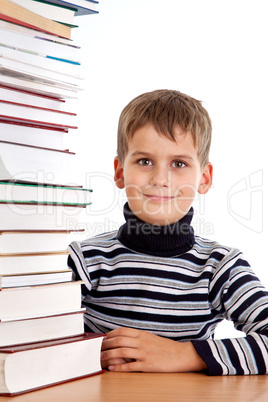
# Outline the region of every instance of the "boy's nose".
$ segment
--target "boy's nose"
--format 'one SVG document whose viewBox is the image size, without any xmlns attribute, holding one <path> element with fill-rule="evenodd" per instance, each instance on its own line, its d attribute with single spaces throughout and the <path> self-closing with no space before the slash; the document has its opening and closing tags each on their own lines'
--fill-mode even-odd
<svg viewBox="0 0 268 402">
<path fill-rule="evenodd" d="M 157 186 L 168 186 L 170 173 L 168 170 L 159 168 L 152 170 L 152 174 L 150 180 L 150 185 Z"/>
</svg>

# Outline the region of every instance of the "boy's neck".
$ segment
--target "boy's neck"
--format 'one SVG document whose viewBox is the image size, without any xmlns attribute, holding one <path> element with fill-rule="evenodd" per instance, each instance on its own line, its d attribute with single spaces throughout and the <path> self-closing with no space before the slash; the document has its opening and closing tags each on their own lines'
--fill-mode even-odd
<svg viewBox="0 0 268 402">
<path fill-rule="evenodd" d="M 170 225 L 162 226 L 150 224 L 140 220 L 129 208 L 127 202 L 124 207 L 124 214 L 126 221 L 126 223 L 120 227 L 117 237 L 119 241 L 132 250 L 151 255 L 167 257 L 181 254 L 191 249 L 195 241 L 194 230 L 190 224 L 193 216 L 193 208 L 180 220 Z"/>
</svg>

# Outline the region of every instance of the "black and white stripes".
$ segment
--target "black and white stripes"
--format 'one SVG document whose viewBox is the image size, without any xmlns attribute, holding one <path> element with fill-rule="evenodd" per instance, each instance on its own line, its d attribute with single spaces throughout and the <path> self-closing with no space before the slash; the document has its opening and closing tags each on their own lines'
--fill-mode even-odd
<svg viewBox="0 0 268 402">
<path fill-rule="evenodd" d="M 209 375 L 236 374 L 264 374 L 268 372 L 268 294 L 238 250 L 221 246 L 215 242 L 196 237 L 193 247 L 184 253 L 170 257 L 163 257 L 140 253 L 123 245 L 117 237 L 117 232 L 111 232 L 80 243 L 73 242 L 70 246 L 71 256 L 68 263 L 73 270 L 76 278 L 87 281 L 83 287 L 83 306 L 87 308 L 86 321 L 89 330 L 96 332 L 107 332 L 119 326 L 124 326 L 149 331 L 155 334 L 179 341 L 192 341 L 197 351 L 207 364 Z M 213 336 L 216 325 L 224 318 L 232 320 L 236 328 L 245 332 L 246 336 L 236 339 L 214 340 Z"/>
</svg>

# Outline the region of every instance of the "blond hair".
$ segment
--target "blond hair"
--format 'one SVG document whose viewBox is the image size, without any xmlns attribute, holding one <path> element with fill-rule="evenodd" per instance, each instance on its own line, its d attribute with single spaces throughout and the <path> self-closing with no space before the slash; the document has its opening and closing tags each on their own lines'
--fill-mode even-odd
<svg viewBox="0 0 268 402">
<path fill-rule="evenodd" d="M 120 116 L 118 126 L 117 149 L 117 154 L 120 162 L 123 163 L 128 150 L 128 142 L 133 136 L 136 130 L 148 123 L 152 123 L 158 134 L 164 135 L 175 142 L 175 129 L 178 124 L 185 133 L 191 132 L 194 142 L 194 144 L 198 151 L 198 156 L 202 168 L 209 162 L 209 153 L 211 141 L 212 124 L 208 113 L 201 102 L 187 95 L 175 90 L 165 90 L 163 89 L 145 93 L 140 95 L 132 100 L 123 110 Z"/>
</svg>

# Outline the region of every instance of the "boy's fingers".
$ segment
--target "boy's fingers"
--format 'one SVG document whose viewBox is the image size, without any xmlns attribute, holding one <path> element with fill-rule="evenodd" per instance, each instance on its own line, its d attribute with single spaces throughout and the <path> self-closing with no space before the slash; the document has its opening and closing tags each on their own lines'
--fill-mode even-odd
<svg viewBox="0 0 268 402">
<path fill-rule="evenodd" d="M 119 336 L 127 337 L 131 337 L 135 338 L 139 336 L 141 331 L 139 330 L 134 329 L 125 327 L 120 327 L 107 333 L 105 339 L 110 339 Z"/>
<path fill-rule="evenodd" d="M 142 371 L 142 363 L 138 361 L 132 361 L 127 363 L 115 365 L 112 364 L 108 366 L 108 368 L 110 371 L 123 372 L 137 372 Z"/>
<path fill-rule="evenodd" d="M 103 341 L 102 345 L 102 349 L 103 351 L 105 350 L 121 348 L 125 347 L 130 348 L 136 349 L 137 347 L 137 345 L 135 339 L 131 338 L 122 337 L 118 337 L 112 339 Z"/>
<path fill-rule="evenodd" d="M 139 352 L 137 349 L 129 348 L 125 348 L 121 347 L 123 348 L 111 349 L 102 352 L 101 355 L 101 359 L 104 361 L 110 361 L 116 359 L 122 359 L 126 361 L 131 360 L 129 361 L 135 360 L 141 357 Z"/>
</svg>

